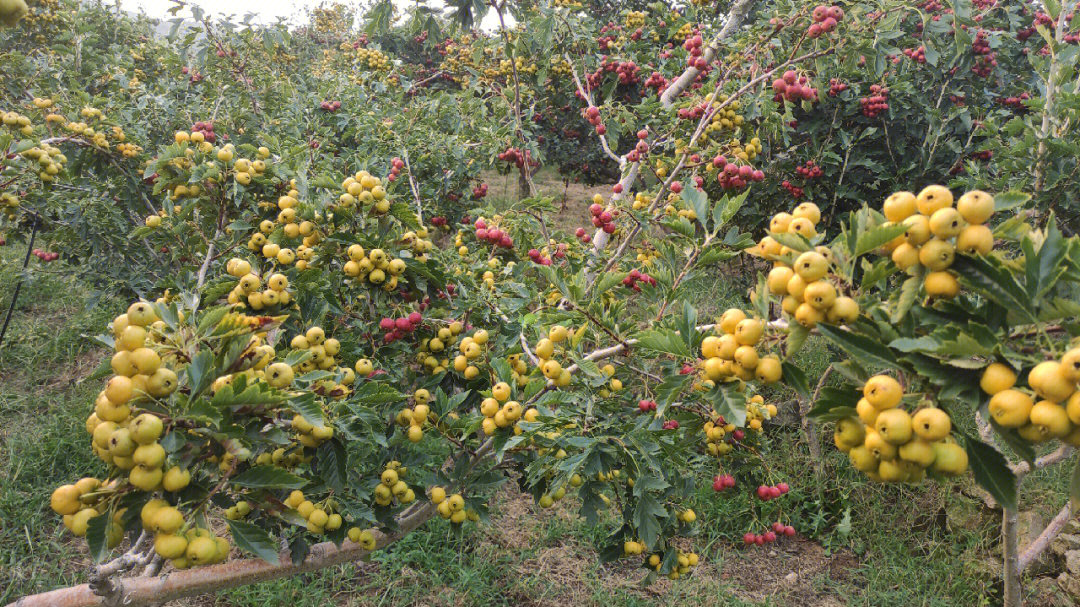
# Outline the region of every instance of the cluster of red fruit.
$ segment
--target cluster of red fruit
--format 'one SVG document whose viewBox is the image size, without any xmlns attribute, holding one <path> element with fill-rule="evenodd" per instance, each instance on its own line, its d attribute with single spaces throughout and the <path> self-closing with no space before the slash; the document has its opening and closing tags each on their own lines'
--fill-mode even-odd
<svg viewBox="0 0 1080 607">
<path fill-rule="evenodd" d="M 216 134 L 214 131 L 214 126 L 212 121 L 200 121 L 194 123 L 190 129 L 192 133 L 202 133 L 204 140 L 212 144 L 216 142 Z"/>
<path fill-rule="evenodd" d="M 872 118 L 889 109 L 888 101 L 889 89 L 876 84 L 870 86 L 871 95 L 868 97 L 864 97 L 859 100 L 863 114 L 868 117 Z"/>
<path fill-rule="evenodd" d="M 552 263 L 552 258 L 545 255 L 538 249 L 533 248 L 528 251 L 528 256 L 532 262 L 539 265 L 550 266 Z M 565 257 L 566 243 L 559 243 L 556 248 L 555 257 L 560 259 Z"/>
<path fill-rule="evenodd" d="M 1012 107 L 1016 109 L 1023 109 L 1026 107 L 1024 102 L 1031 98 L 1030 97 L 1029 93 L 1025 92 L 1017 96 L 1012 96 L 999 99 L 1001 104 Z"/>
<path fill-rule="evenodd" d="M 713 158 L 712 163 L 715 168 L 722 169 L 718 173 L 718 182 L 723 189 L 735 189 L 745 187 L 750 181 L 759 182 L 764 180 L 764 172 L 749 165 L 738 165 L 728 160 L 724 155 L 720 155 Z"/>
<path fill-rule="evenodd" d="M 513 239 L 505 232 L 497 228 L 493 227 L 489 229 L 486 223 L 483 219 L 479 219 L 474 223 L 475 231 L 475 237 L 482 241 L 486 240 L 494 245 L 506 248 L 513 248 Z"/>
<path fill-rule="evenodd" d="M 438 227 L 442 227 L 448 225 L 448 222 L 445 216 L 436 216 L 432 217 L 430 221 L 433 226 Z"/>
<path fill-rule="evenodd" d="M 197 83 L 203 80 L 204 76 L 197 71 L 191 69 L 184 65 L 181 69 L 182 73 L 189 76 L 189 82 L 193 84 Z"/>
<path fill-rule="evenodd" d="M 917 48 L 906 48 L 902 51 L 904 55 L 920 64 L 926 64 L 925 49 L 924 45 Z M 900 62 L 898 56 L 894 61 L 894 63 Z"/>
<path fill-rule="evenodd" d="M 472 196 L 477 199 L 481 199 L 485 197 L 488 191 L 488 185 L 485 183 L 481 183 L 473 188 L 472 192 Z"/>
<path fill-rule="evenodd" d="M 614 233 L 616 227 L 614 220 L 618 212 L 616 209 L 614 212 L 605 210 L 601 204 L 595 202 L 588 208 L 592 217 L 592 222 L 594 226 L 601 229 L 608 234 Z"/>
<path fill-rule="evenodd" d="M 50 262 L 55 260 L 59 258 L 59 254 L 55 252 L 47 252 L 36 248 L 32 250 L 32 254 L 36 256 L 40 259 L 45 262 Z"/>
<path fill-rule="evenodd" d="M 523 151 L 514 147 L 512 147 L 497 155 L 498 159 L 504 161 L 509 162 L 515 165 L 519 168 L 524 168 L 527 163 L 531 167 L 538 166 L 539 163 L 531 157 L 531 153 L 527 150 Z"/>
<path fill-rule="evenodd" d="M 1037 12 L 1031 27 L 1019 30 L 1017 34 L 1017 39 L 1022 42 L 1025 41 L 1037 32 L 1037 26 L 1041 25 L 1045 27 L 1051 27 L 1054 23 L 1054 19 L 1047 14 L 1042 12 Z"/>
<path fill-rule="evenodd" d="M 652 411 L 656 411 L 657 407 L 657 403 L 653 400 L 647 399 L 639 400 L 638 407 L 639 411 L 643 413 Z"/>
<path fill-rule="evenodd" d="M 655 286 L 656 282 L 655 278 L 648 274 L 635 269 L 634 269 L 623 279 L 622 284 L 632 289 L 637 292 L 640 292 L 640 288 L 637 283 L 642 282 L 650 286 Z"/>
<path fill-rule="evenodd" d="M 638 140 L 634 149 L 627 153 L 627 160 L 630 162 L 637 162 L 646 156 L 650 148 L 648 144 L 645 140 L 648 135 L 648 131 L 645 129 L 641 129 L 636 133 Z"/>
<path fill-rule="evenodd" d="M 805 76 L 801 77 L 793 70 L 789 70 L 784 73 L 782 77 L 775 79 L 772 85 L 775 94 L 774 101 L 779 102 L 782 100 L 793 102 L 804 100 L 815 102 L 818 100 L 818 90 L 808 84 L 808 80 Z"/>
<path fill-rule="evenodd" d="M 584 115 L 587 121 L 594 126 L 597 134 L 602 135 L 606 134 L 606 128 L 601 121 L 599 108 L 595 106 L 589 105 L 584 112 Z"/>
<path fill-rule="evenodd" d="M 986 30 L 979 30 L 972 44 L 973 52 L 977 55 L 977 59 L 973 64 L 971 68 L 972 72 L 981 77 L 988 78 L 992 72 L 993 68 L 997 66 L 996 52 L 991 50 Z"/>
<path fill-rule="evenodd" d="M 771 529 L 762 534 L 745 533 L 742 539 L 746 545 L 756 545 L 760 546 L 769 543 L 775 542 L 778 537 L 782 536 L 793 537 L 796 533 L 794 527 L 782 523 L 778 521 L 773 523 Z"/>
<path fill-rule="evenodd" d="M 334 101 L 322 101 L 320 104 L 320 109 L 331 112 L 336 112 L 341 106 L 341 102 L 336 100 Z"/>
<path fill-rule="evenodd" d="M 791 194 L 794 199 L 799 200 L 803 199 L 804 192 L 803 188 L 793 185 L 789 180 L 784 180 L 781 185 L 785 189 Z"/>
<path fill-rule="evenodd" d="M 847 84 L 835 78 L 830 78 L 829 83 L 830 89 L 828 93 L 829 97 L 835 97 L 841 92 L 849 88 Z"/>
<path fill-rule="evenodd" d="M 807 37 L 813 39 L 820 37 L 835 30 L 839 22 L 843 19 L 844 12 L 839 6 L 833 5 L 834 6 L 817 5 L 812 14 L 814 23 L 810 25 L 807 31 Z"/>
<path fill-rule="evenodd" d="M 917 4 L 918 8 L 919 8 L 927 12 L 936 12 L 941 11 L 943 7 L 940 0 L 925 0 L 927 1 Z"/>
<path fill-rule="evenodd" d="M 423 317 L 419 312 L 413 312 L 406 316 L 400 317 L 396 319 L 385 317 L 380 320 L 380 327 L 384 332 L 384 341 L 388 343 L 403 338 L 416 329 L 422 323 Z"/>
<path fill-rule="evenodd" d="M 605 73 L 614 72 L 618 77 L 620 84 L 625 85 L 636 84 L 640 82 L 640 78 L 639 74 L 640 68 L 632 61 L 625 61 L 611 60 L 605 57 L 600 65 L 595 72 L 587 75 L 587 81 L 590 87 L 597 90 L 602 84 L 602 80 Z"/>
<path fill-rule="evenodd" d="M 729 474 L 719 474 L 714 477 L 712 487 L 717 492 L 725 490 L 734 487 L 736 483 L 734 477 Z"/>
<path fill-rule="evenodd" d="M 400 157 L 394 157 L 391 161 L 391 169 L 387 177 L 387 181 L 391 182 L 395 181 L 405 165 Z"/>
<path fill-rule="evenodd" d="M 823 176 L 823 171 L 816 163 L 814 160 L 809 160 L 803 165 L 797 166 L 795 170 L 801 176 L 807 179 L 813 179 Z"/>
<path fill-rule="evenodd" d="M 678 119 L 689 120 L 699 120 L 705 113 L 708 108 L 708 102 L 704 102 L 693 107 L 679 108 L 677 112 Z"/>
<path fill-rule="evenodd" d="M 579 239 L 578 240 L 584 244 L 588 244 L 591 240 L 591 235 L 587 233 L 584 228 L 578 227 L 575 232 L 575 236 Z"/>
<path fill-rule="evenodd" d="M 707 70 L 708 64 L 703 55 L 703 38 L 699 35 L 694 35 L 686 38 L 683 44 L 683 48 L 688 51 L 689 55 L 686 66 L 695 68 L 701 71 Z"/>
<path fill-rule="evenodd" d="M 760 485 L 756 491 L 756 496 L 763 501 L 769 501 L 780 497 L 789 491 L 789 486 L 785 481 L 772 486 Z"/>
<path fill-rule="evenodd" d="M 668 86 L 668 80 L 659 72 L 653 72 L 645 82 L 644 85 L 647 88 L 651 88 L 656 89 L 658 95 L 662 93 Z"/>
</svg>

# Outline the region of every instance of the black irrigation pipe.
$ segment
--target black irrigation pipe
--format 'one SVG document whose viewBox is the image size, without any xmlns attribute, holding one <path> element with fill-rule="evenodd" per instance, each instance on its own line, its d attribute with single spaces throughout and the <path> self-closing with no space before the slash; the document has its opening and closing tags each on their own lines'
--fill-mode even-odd
<svg viewBox="0 0 1080 607">
<path fill-rule="evenodd" d="M 4 337 L 13 314 L 23 282 L 25 272 L 27 268 L 38 229 L 39 223 L 37 219 L 35 219 L 23 263 L 22 268 L 22 273 L 16 286 L 5 318 L 3 326 L 0 330 L 0 345 L 2 345 Z"/>
</svg>

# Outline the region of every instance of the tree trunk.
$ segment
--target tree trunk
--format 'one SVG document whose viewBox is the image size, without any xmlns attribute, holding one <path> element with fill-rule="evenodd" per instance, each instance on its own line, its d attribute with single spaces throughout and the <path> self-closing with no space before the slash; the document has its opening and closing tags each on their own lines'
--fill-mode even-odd
<svg viewBox="0 0 1080 607">
<path fill-rule="evenodd" d="M 1015 508 L 1003 507 L 1002 535 L 1003 555 L 1003 579 L 1004 583 L 1003 598 L 1003 607 L 1021 607 L 1022 603 L 1021 593 L 1020 572 L 1018 564 L 1019 551 L 1018 547 L 1017 512 Z"/>
</svg>

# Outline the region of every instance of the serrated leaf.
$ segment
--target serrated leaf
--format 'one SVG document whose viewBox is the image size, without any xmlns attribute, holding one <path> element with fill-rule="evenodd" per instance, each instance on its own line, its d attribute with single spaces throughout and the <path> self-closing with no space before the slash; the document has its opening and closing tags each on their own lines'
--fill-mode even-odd
<svg viewBox="0 0 1080 607">
<path fill-rule="evenodd" d="M 734 385 L 722 384 L 715 387 L 708 392 L 708 398 L 713 402 L 713 407 L 719 415 L 723 416 L 726 421 L 740 427 L 745 426 L 746 412 L 746 394 L 735 389 Z"/>
<path fill-rule="evenodd" d="M 106 514 L 95 517 L 89 520 L 85 537 L 86 538 L 91 557 L 95 562 L 99 562 L 103 561 L 109 552 L 107 544 L 107 534 L 108 528 L 111 524 L 111 517 Z"/>
<path fill-rule="evenodd" d="M 250 468 L 230 479 L 231 484 L 238 487 L 251 488 L 278 489 L 299 489 L 308 483 L 305 479 L 281 468 L 271 465 L 261 465 Z"/>
<path fill-rule="evenodd" d="M 782 378 L 784 383 L 790 387 L 805 401 L 809 401 L 811 396 L 808 382 L 805 373 L 792 363 L 784 362 L 782 365 Z"/>
<path fill-rule="evenodd" d="M 604 274 L 597 283 L 596 290 L 597 295 L 601 294 L 618 285 L 625 279 L 628 273 L 624 272 L 615 272 Z"/>
<path fill-rule="evenodd" d="M 734 217 L 742 207 L 750 190 L 748 189 L 735 196 L 731 197 L 726 196 L 720 199 L 714 207 L 712 214 L 713 224 L 712 229 L 715 231 L 724 225 Z"/>
<path fill-rule="evenodd" d="M 792 323 L 789 327 L 788 334 L 785 341 L 785 360 L 789 360 L 804 346 L 809 335 L 809 329 L 803 325 L 798 323 Z"/>
<path fill-rule="evenodd" d="M 800 235 L 789 233 L 778 233 L 769 231 L 769 235 L 780 244 L 800 253 L 813 249 L 813 245 L 806 239 Z"/>
<path fill-rule="evenodd" d="M 665 378 L 664 382 L 655 388 L 655 396 L 657 403 L 661 406 L 666 406 L 675 401 L 677 396 L 688 386 L 692 379 L 692 375 L 672 375 Z"/>
<path fill-rule="evenodd" d="M 965 436 L 965 448 L 968 454 L 969 464 L 977 483 L 989 492 L 999 504 L 1007 508 L 1015 509 L 1017 493 L 1016 480 L 1005 457 L 993 447 L 969 436 Z"/>
<path fill-rule="evenodd" d="M 344 491 L 347 479 L 347 454 L 339 440 L 329 440 L 318 447 L 316 460 L 316 471 L 333 490 Z"/>
<path fill-rule="evenodd" d="M 1022 206 L 1032 198 L 1031 194 L 1013 190 L 994 195 L 994 209 L 995 213 L 1003 211 L 1008 211 Z"/>
<path fill-rule="evenodd" d="M 300 414 L 308 422 L 317 427 L 322 427 L 324 424 L 324 419 L 322 407 L 315 399 L 315 395 L 309 392 L 297 397 L 292 398 L 288 400 L 288 406 L 294 411 Z"/>
<path fill-rule="evenodd" d="M 877 368 L 882 367 L 900 369 L 893 355 L 888 348 L 867 337 L 820 322 L 817 327 L 820 333 L 854 358 L 862 365 Z"/>
<path fill-rule="evenodd" d="M 637 335 L 637 343 L 635 347 L 653 351 L 672 355 L 681 358 L 691 357 L 691 353 L 686 345 L 685 341 L 673 331 L 665 329 L 658 329 L 643 332 Z"/>
<path fill-rule="evenodd" d="M 957 273 L 963 282 L 1010 311 L 1022 313 L 1030 320 L 1034 320 L 1034 315 L 1030 308 L 1030 301 L 1027 295 L 1009 272 L 987 258 L 958 255 L 950 269 Z"/>
<path fill-rule="evenodd" d="M 897 224 L 889 226 L 879 226 L 871 229 L 859 235 L 855 247 L 854 256 L 857 257 L 878 249 L 890 241 L 903 234 L 906 230 L 907 226 L 903 224 Z"/>
<path fill-rule="evenodd" d="M 893 324 L 899 324 L 911 309 L 923 283 L 925 270 L 920 264 L 915 274 L 906 279 L 901 287 L 895 306 L 890 315 L 890 319 Z"/>
<path fill-rule="evenodd" d="M 268 533 L 254 524 L 244 521 L 227 519 L 226 521 L 229 527 L 231 536 L 235 545 L 242 550 L 272 564 L 279 564 L 279 556 L 273 540 Z"/>
</svg>

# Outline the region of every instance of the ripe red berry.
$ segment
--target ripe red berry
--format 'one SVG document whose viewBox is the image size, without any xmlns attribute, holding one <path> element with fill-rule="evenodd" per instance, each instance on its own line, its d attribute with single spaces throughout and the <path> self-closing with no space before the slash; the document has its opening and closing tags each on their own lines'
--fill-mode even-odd
<svg viewBox="0 0 1080 607">
<path fill-rule="evenodd" d="M 789 485 L 785 482 L 780 482 L 776 487 L 780 492 L 782 494 L 786 494 L 789 490 Z"/>
<path fill-rule="evenodd" d="M 744 543 L 748 545 L 754 544 L 756 542 L 756 538 L 755 534 L 747 532 L 749 533 L 744 534 L 743 539 Z"/>
</svg>

